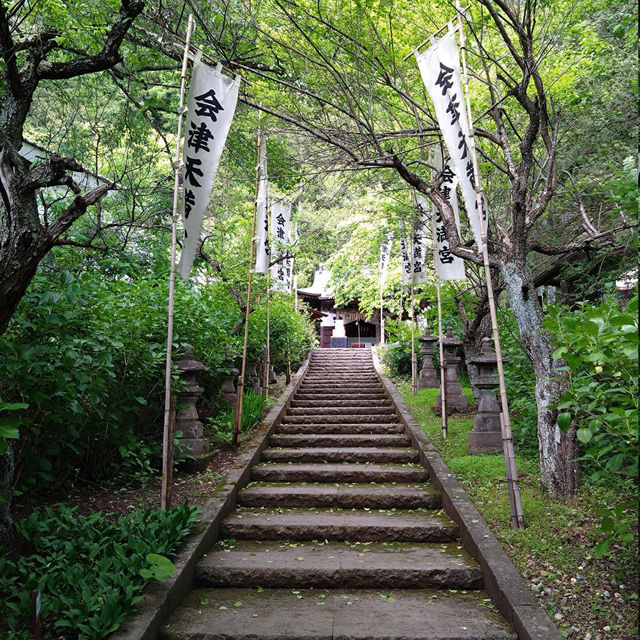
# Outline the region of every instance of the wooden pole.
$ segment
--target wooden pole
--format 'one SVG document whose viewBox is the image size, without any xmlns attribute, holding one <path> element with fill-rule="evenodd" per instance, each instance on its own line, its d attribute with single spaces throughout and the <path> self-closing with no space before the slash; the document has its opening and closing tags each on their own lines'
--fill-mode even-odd
<svg viewBox="0 0 640 640">
<path fill-rule="evenodd" d="M 237 388 L 237 397 L 232 436 L 232 446 L 235 447 L 238 445 L 240 430 L 242 422 L 243 396 L 244 393 L 247 349 L 252 282 L 255 238 L 257 214 L 257 205 L 260 177 L 260 152 L 262 140 L 262 131 L 259 124 L 257 138 L 257 156 L 258 160 L 256 170 L 256 180 L 254 200 L 254 206 L 250 244 L 249 269 L 247 291 L 245 317 L 245 326 L 243 344 L 243 349 L 241 367 Z"/>
<path fill-rule="evenodd" d="M 440 369 L 440 386 L 441 408 L 441 427 L 443 439 L 446 439 L 448 434 L 448 423 L 446 397 L 446 364 L 444 358 L 444 353 L 443 340 L 444 334 L 442 324 L 441 292 L 439 270 L 439 259 L 437 247 L 437 238 L 435 221 L 435 217 L 432 210 L 432 239 L 434 258 L 434 267 L 436 279 L 437 314 L 438 322 L 438 338 Z M 429 151 L 429 163 L 433 164 L 431 148 Z"/>
<path fill-rule="evenodd" d="M 168 457 L 172 443 L 171 424 L 171 376 L 174 312 L 175 282 L 177 242 L 177 229 L 181 163 L 181 146 L 183 115 L 185 110 L 184 101 L 190 44 L 194 24 L 193 15 L 189 14 L 187 32 L 181 74 L 181 83 L 178 114 L 177 139 L 174 160 L 174 189 L 171 234 L 171 257 L 169 287 L 167 338 L 167 350 L 165 372 L 164 416 L 163 427 L 163 445 L 162 478 L 160 508 L 166 511 L 168 504 L 170 473 L 174 461 Z"/>
<path fill-rule="evenodd" d="M 385 345 L 385 336 L 383 306 L 383 285 L 381 277 L 380 279 L 379 289 L 380 309 L 380 345 Z"/>
<path fill-rule="evenodd" d="M 414 234 L 412 233 L 410 245 L 411 268 L 410 283 L 410 308 L 411 330 L 411 382 L 412 393 L 415 397 L 417 393 L 417 356 L 415 348 L 415 323 L 414 300 L 414 273 L 413 269 L 414 251 L 413 238 Z"/>
<path fill-rule="evenodd" d="M 263 377 L 263 397 L 268 398 L 270 367 L 270 268 L 267 274 L 267 283 L 266 302 L 267 306 L 266 313 L 266 335 L 265 358 L 265 363 Z"/>
<path fill-rule="evenodd" d="M 458 15 L 463 74 L 462 79 L 466 102 L 466 107 L 469 124 L 469 148 L 476 180 L 476 202 L 482 245 L 482 250 L 495 353 L 496 353 L 502 413 L 500 415 L 507 481 L 509 489 L 509 494 L 511 514 L 511 527 L 516 528 L 524 528 L 524 520 L 519 489 L 519 484 L 513 449 L 513 441 L 504 373 L 503 361 L 492 282 L 487 242 L 487 232 L 484 222 L 484 201 L 482 189 L 480 183 L 473 122 L 469 95 L 464 32 L 462 21 L 462 13 L 460 1 L 456 0 L 456 8 Z"/>
</svg>

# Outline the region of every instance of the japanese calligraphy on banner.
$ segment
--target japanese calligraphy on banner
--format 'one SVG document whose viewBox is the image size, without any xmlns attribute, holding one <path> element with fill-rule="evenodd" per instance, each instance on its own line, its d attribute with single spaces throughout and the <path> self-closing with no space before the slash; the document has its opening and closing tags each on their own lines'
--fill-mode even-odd
<svg viewBox="0 0 640 640">
<path fill-rule="evenodd" d="M 258 190 L 256 204 L 256 253 L 254 273 L 261 274 L 267 274 L 269 267 L 270 244 L 269 239 L 269 220 L 267 198 L 267 170 L 266 139 L 263 135 L 260 142 L 258 172 Z"/>
<path fill-rule="evenodd" d="M 411 277 L 412 266 L 412 262 L 407 241 L 403 233 L 400 239 L 400 247 L 402 262 L 402 283 L 407 285 L 410 281 Z"/>
<path fill-rule="evenodd" d="M 184 230 L 184 241 L 178 269 L 183 280 L 188 279 L 198 246 L 205 212 L 208 205 L 213 184 L 227 136 L 234 114 L 238 97 L 239 77 L 234 80 L 220 73 L 219 69 L 213 69 L 196 60 L 192 75 L 187 107 L 186 129 L 183 152 L 184 167 L 183 172 L 184 196 L 182 206 L 182 218 Z"/>
<path fill-rule="evenodd" d="M 427 281 L 426 258 L 427 242 L 427 233 L 429 219 L 428 212 L 424 213 L 420 210 L 420 216 L 414 228 L 412 243 L 412 260 L 413 284 L 425 284 Z"/>
<path fill-rule="evenodd" d="M 385 280 L 390 257 L 391 246 L 393 238 L 391 231 L 383 238 L 380 248 L 379 278 L 380 286 L 382 286 Z"/>
<path fill-rule="evenodd" d="M 438 263 L 439 276 L 441 280 L 453 280 L 464 279 L 466 276 L 464 264 L 464 260 L 451 252 L 446 230 L 439 210 L 433 205 L 433 223 L 432 227 Z M 457 191 L 458 179 L 448 162 L 443 171 L 443 180 L 439 189 L 453 209 L 455 222 L 458 232 L 460 228 Z M 440 171 L 443 166 L 442 152 L 438 148 L 434 155 L 434 162 Z"/>
<path fill-rule="evenodd" d="M 465 108 L 465 102 L 461 84 L 459 55 L 454 32 L 451 31 L 425 52 L 415 54 L 423 82 L 433 102 L 438 122 L 443 134 L 444 140 L 452 160 L 452 166 L 459 179 L 462 194 L 473 235 L 479 251 L 482 247 L 481 236 L 476 204 L 476 186 L 479 186 L 479 177 L 474 175 L 473 163 L 468 145 L 470 129 Z M 483 207 L 484 221 L 486 230 L 486 208 Z"/>
<path fill-rule="evenodd" d="M 271 247 L 274 251 L 280 257 L 287 254 L 290 236 L 290 229 L 291 206 L 278 203 L 273 203 L 272 208 L 271 222 L 272 230 Z M 272 290 L 281 291 L 286 293 L 290 292 L 293 263 L 293 258 L 286 258 L 278 262 L 271 267 Z"/>
</svg>

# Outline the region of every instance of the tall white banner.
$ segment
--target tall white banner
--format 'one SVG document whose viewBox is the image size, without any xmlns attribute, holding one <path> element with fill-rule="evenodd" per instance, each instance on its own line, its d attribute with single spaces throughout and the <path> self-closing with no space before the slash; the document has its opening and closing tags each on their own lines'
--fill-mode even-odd
<svg viewBox="0 0 640 640">
<path fill-rule="evenodd" d="M 427 241 L 427 234 L 429 217 L 427 212 L 425 216 L 419 209 L 419 217 L 415 224 L 412 239 L 412 260 L 413 284 L 427 284 L 427 267 L 426 263 Z"/>
<path fill-rule="evenodd" d="M 479 251 L 482 247 L 480 229 L 476 204 L 476 181 L 480 178 L 474 175 L 473 163 L 467 143 L 470 129 L 465 108 L 465 101 L 461 83 L 459 54 L 454 32 L 451 31 L 423 53 L 416 53 L 416 60 L 425 86 L 432 100 L 439 125 L 442 131 L 445 143 L 452 161 L 453 168 L 458 177 L 469 221 Z M 484 225 L 486 230 L 486 208 L 483 207 Z"/>
<path fill-rule="evenodd" d="M 379 278 L 380 286 L 383 286 L 385 280 L 390 257 L 391 245 L 394 237 L 390 231 L 383 239 L 380 248 Z"/>
<path fill-rule="evenodd" d="M 436 258 L 438 262 L 439 276 L 441 280 L 457 280 L 466 278 L 464 260 L 451 252 L 448 237 L 440 211 L 432 204 L 433 216 L 432 233 L 436 247 Z M 439 189 L 453 209 L 455 222 L 459 234 L 460 227 L 457 190 L 458 178 L 451 167 L 450 160 L 442 170 L 443 160 L 441 150 L 437 147 L 434 157 L 434 162 L 439 171 L 443 172 L 443 179 Z"/>
<path fill-rule="evenodd" d="M 180 275 L 185 282 L 189 277 L 200 239 L 200 234 L 204 217 L 226 139 L 234 114 L 238 97 L 238 88 L 239 78 L 234 80 L 198 61 L 194 65 L 187 105 L 186 131 L 183 152 L 184 169 L 183 176 L 184 195 L 182 206 L 182 218 L 184 230 L 184 239 L 179 266 Z"/>
<path fill-rule="evenodd" d="M 272 203 L 271 220 L 272 234 L 270 246 L 272 254 L 279 258 L 287 254 L 290 236 L 290 228 L 291 206 L 278 203 Z M 272 289 L 278 291 L 287 293 L 290 291 L 293 262 L 292 258 L 287 258 L 279 261 L 271 267 L 271 273 Z"/>
<path fill-rule="evenodd" d="M 258 175 L 258 189 L 256 205 L 256 252 L 254 273 L 261 274 L 267 274 L 269 267 L 270 246 L 269 239 L 269 218 L 267 198 L 268 197 L 267 174 L 266 137 L 262 135 L 259 152 Z"/>
<path fill-rule="evenodd" d="M 412 262 L 408 245 L 404 232 L 400 239 L 400 247 L 402 262 L 402 284 L 407 284 L 411 281 Z"/>
</svg>

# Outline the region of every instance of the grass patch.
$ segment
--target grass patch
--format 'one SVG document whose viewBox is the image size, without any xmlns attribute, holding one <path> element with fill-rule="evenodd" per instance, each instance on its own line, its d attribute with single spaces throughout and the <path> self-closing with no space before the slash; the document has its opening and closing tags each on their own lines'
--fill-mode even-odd
<svg viewBox="0 0 640 640">
<path fill-rule="evenodd" d="M 630 640 L 637 637 L 637 527 L 633 543 L 613 545 L 610 553 L 602 558 L 595 558 L 594 551 L 596 544 L 603 536 L 599 532 L 600 518 L 595 511 L 625 501 L 637 508 L 637 486 L 629 483 L 606 486 L 584 484 L 573 497 L 554 501 L 541 486 L 537 455 L 516 453 L 516 464 L 519 475 L 521 496 L 526 529 L 510 529 L 510 512 L 503 454 L 468 455 L 468 434 L 473 428 L 473 413 L 455 414 L 448 419 L 448 439 L 442 439 L 441 419 L 432 412 L 439 389 L 422 389 L 413 397 L 409 382 L 397 381 L 396 385 L 405 402 L 452 472 L 457 477 L 533 592 L 538 602 L 552 617 L 565 636 L 576 634 L 582 639 L 588 633 L 603 640 Z M 474 407 L 469 389 L 465 389 L 470 408 Z"/>
</svg>

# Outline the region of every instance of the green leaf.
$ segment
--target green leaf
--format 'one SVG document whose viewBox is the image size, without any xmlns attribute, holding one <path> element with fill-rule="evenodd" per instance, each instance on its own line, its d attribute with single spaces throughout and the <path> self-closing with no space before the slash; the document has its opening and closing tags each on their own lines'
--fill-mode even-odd
<svg viewBox="0 0 640 640">
<path fill-rule="evenodd" d="M 577 439 L 581 442 L 585 444 L 589 442 L 592 438 L 592 433 L 590 429 L 586 428 L 579 428 L 576 433 Z"/>
<path fill-rule="evenodd" d="M 557 422 L 560 429 L 565 430 L 569 429 L 571 425 L 572 419 L 572 414 L 568 412 L 560 413 L 557 418 Z"/>
</svg>

